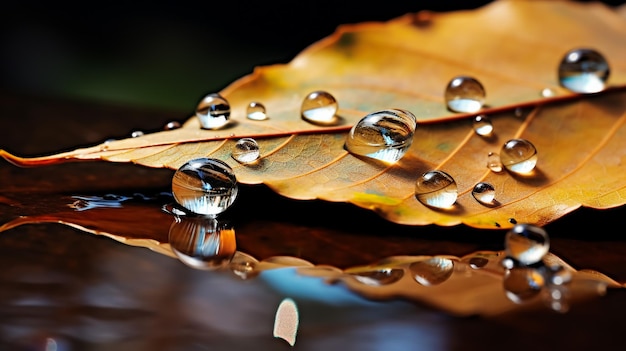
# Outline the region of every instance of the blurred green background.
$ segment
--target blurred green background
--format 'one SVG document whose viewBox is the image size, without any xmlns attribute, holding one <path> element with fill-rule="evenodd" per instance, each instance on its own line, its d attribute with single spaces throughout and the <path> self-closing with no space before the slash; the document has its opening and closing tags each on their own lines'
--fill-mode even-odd
<svg viewBox="0 0 626 351">
<path fill-rule="evenodd" d="M 273 0 L 252 2 L 235 1 L 205 2 L 168 1 L 161 2 L 127 1 L 86 2 L 25 1 L 4 4 L 0 10 L 0 89 L 20 93 L 90 100 L 114 104 L 140 106 L 190 113 L 204 94 L 221 90 L 229 83 L 251 72 L 255 66 L 289 62 L 298 53 L 309 45 L 329 35 L 341 24 L 368 21 L 384 21 L 418 10 L 449 11 L 480 7 L 489 1 L 401 1 L 389 0 L 372 4 L 362 1 L 339 1 L 281 2 Z"/>
</svg>

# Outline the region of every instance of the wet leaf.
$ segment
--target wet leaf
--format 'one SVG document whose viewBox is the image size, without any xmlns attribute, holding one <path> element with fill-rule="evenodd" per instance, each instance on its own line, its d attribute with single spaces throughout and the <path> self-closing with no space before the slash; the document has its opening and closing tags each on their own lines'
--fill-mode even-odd
<svg viewBox="0 0 626 351">
<path fill-rule="evenodd" d="M 544 225 L 582 206 L 601 209 L 624 205 L 626 196 L 625 170 L 626 64 L 621 58 L 626 56 L 626 25 L 623 8 L 618 11 L 596 3 L 501 1 L 473 11 L 409 14 L 386 23 L 364 23 L 340 27 L 335 34 L 310 46 L 288 64 L 256 68 L 255 73 L 237 80 L 220 93 L 231 102 L 233 123 L 218 131 L 203 130 L 194 116 L 181 129 L 160 132 L 44 157 L 21 158 L 0 150 L 0 155 L 21 166 L 34 166 L 81 160 L 132 162 L 143 166 L 175 169 L 191 158 L 206 156 L 224 160 L 234 167 L 239 183 L 264 185 L 289 198 L 348 202 L 373 211 L 392 222 L 413 225 L 437 224 L 444 226 L 463 224 L 479 228 L 509 228 L 513 220 Z M 347 132 L 363 115 L 387 108 L 404 108 L 418 117 L 418 127 L 410 150 L 399 162 L 389 165 L 354 156 L 343 148 Z M 604 54 L 611 66 L 609 90 L 585 97 L 565 90 L 557 82 L 557 66 L 565 52 L 578 47 L 591 47 Z M 481 111 L 494 123 L 494 135 L 488 139 L 474 134 L 469 114 L 449 112 L 443 102 L 443 91 L 449 79 L 460 74 L 477 77 L 487 90 L 486 107 Z M 521 177 L 508 172 L 494 173 L 486 168 L 488 152 L 499 152 L 502 143 L 513 138 L 524 138 L 535 144 L 540 158 L 533 176 Z M 442 211 L 423 206 L 414 196 L 415 181 L 426 170 L 441 169 L 455 178 L 460 193 L 453 210 Z M 309 92 L 317 90 L 328 91 L 339 100 L 338 123 L 332 126 L 314 125 L 300 119 L 300 103 Z M 237 139 L 251 136 L 259 142 L 262 159 L 254 165 L 242 165 L 229 156 Z M 470 194 L 474 185 L 482 180 L 490 183 L 497 189 L 493 206 L 480 205 Z M 256 100 L 267 107 L 268 121 L 246 120 L 246 106 Z M 554 95 L 542 98 L 541 90 L 550 89 Z"/>
</svg>

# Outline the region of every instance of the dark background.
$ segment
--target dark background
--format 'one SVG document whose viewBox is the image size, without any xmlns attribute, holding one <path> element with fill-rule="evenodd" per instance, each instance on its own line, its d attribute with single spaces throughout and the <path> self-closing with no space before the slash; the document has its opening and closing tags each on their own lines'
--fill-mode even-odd
<svg viewBox="0 0 626 351">
<path fill-rule="evenodd" d="M 0 89 L 14 92 L 84 99 L 121 105 L 132 105 L 190 113 L 199 99 L 207 93 L 218 91 L 234 80 L 251 72 L 255 66 L 287 62 L 309 45 L 331 34 L 339 24 L 369 21 L 384 21 L 421 10 L 446 11 L 477 8 L 490 1 L 401 1 L 389 0 L 380 2 L 319 0 L 310 2 L 260 1 L 170 1 L 152 2 L 90 1 L 80 2 L 46 1 L 17 1 L 3 4 L 0 10 Z M 611 6 L 624 1 L 610 1 Z"/>
</svg>

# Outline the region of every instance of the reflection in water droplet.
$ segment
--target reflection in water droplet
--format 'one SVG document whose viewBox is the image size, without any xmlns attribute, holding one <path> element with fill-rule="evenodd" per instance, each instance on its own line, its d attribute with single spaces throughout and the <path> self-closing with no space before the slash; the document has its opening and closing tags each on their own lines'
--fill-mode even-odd
<svg viewBox="0 0 626 351">
<path fill-rule="evenodd" d="M 258 260 L 251 256 L 240 252 L 236 252 L 230 263 L 230 268 L 234 274 L 244 280 L 252 278 L 257 276 L 260 272 L 257 268 Z"/>
<path fill-rule="evenodd" d="M 427 206 L 437 208 L 441 208 L 443 209 L 452 207 L 456 200 L 458 195 L 458 191 L 456 181 L 448 174 L 439 170 L 433 170 L 425 173 L 417 179 L 415 189 L 415 195 L 418 201 Z"/>
<path fill-rule="evenodd" d="M 522 303 L 531 299 L 539 294 L 544 286 L 545 281 L 543 277 L 536 269 L 527 267 L 515 267 L 506 271 L 503 280 L 503 286 L 507 297 L 512 301 L 516 303 Z"/>
<path fill-rule="evenodd" d="M 537 226 L 529 224 L 517 224 L 505 234 L 505 252 L 507 256 L 512 258 L 520 263 L 524 265 L 531 265 L 540 262 L 549 250 L 549 239 L 545 230 Z"/>
<path fill-rule="evenodd" d="M 544 288 L 542 294 L 543 300 L 546 305 L 553 310 L 560 313 L 564 313 L 568 311 L 570 307 L 570 290 L 568 286 L 558 285 L 549 285 Z"/>
<path fill-rule="evenodd" d="M 555 91 L 549 88 L 545 88 L 541 90 L 541 96 L 545 98 L 551 97 L 555 96 Z"/>
<path fill-rule="evenodd" d="M 131 136 L 132 138 L 136 138 L 144 135 L 144 132 L 142 131 L 134 131 L 131 134 Z"/>
<path fill-rule="evenodd" d="M 451 80 L 446 87 L 444 96 L 448 108 L 454 112 L 459 112 L 470 113 L 479 111 L 482 107 L 484 103 L 486 95 L 485 89 L 479 81 L 472 77 L 464 76 L 458 76 Z"/>
<path fill-rule="evenodd" d="M 246 114 L 247 112 L 247 118 L 253 120 L 257 120 L 259 121 L 268 119 L 265 106 L 262 103 L 258 102 L 250 102 L 248 106 L 247 107 Z"/>
<path fill-rule="evenodd" d="M 181 125 L 179 122 L 175 121 L 170 121 L 172 122 L 168 122 L 164 127 L 164 130 L 168 131 L 169 130 L 173 130 L 177 129 L 181 127 Z"/>
<path fill-rule="evenodd" d="M 198 269 L 215 269 L 228 265 L 236 250 L 236 243 L 234 229 L 226 223 L 220 222 L 216 218 L 202 217 L 177 217 L 172 224 L 169 231 L 169 243 L 173 251 L 182 262 L 191 267 Z"/>
<path fill-rule="evenodd" d="M 260 152 L 258 143 L 254 139 L 250 138 L 243 138 L 238 140 L 232 152 L 232 157 L 239 162 L 244 163 L 251 163 L 257 160 L 260 156 Z"/>
<path fill-rule="evenodd" d="M 296 303 L 291 298 L 285 298 L 280 303 L 275 316 L 273 335 L 276 338 L 280 338 L 288 342 L 290 346 L 295 346 L 299 323 L 299 315 Z"/>
<path fill-rule="evenodd" d="M 409 269 L 413 275 L 414 279 L 420 284 L 426 286 L 431 286 L 440 284 L 449 279 L 454 271 L 454 264 L 451 259 L 439 257 L 434 257 L 429 259 L 412 263 L 409 267 Z"/>
<path fill-rule="evenodd" d="M 229 102 L 219 94 L 215 93 L 211 93 L 201 100 L 196 109 L 196 117 L 198 118 L 203 129 L 218 129 L 224 127 L 229 121 L 231 111 Z"/>
<path fill-rule="evenodd" d="M 480 203 L 484 205 L 491 205 L 494 203 L 495 193 L 495 189 L 493 185 L 489 183 L 483 182 L 478 182 L 474 187 L 472 191 L 473 197 Z"/>
<path fill-rule="evenodd" d="M 314 124 L 322 124 L 324 125 L 336 123 L 338 119 L 336 115 L 338 108 L 338 104 L 335 98 L 330 93 L 323 91 L 314 91 L 306 96 L 301 105 L 301 114 L 303 119 Z"/>
<path fill-rule="evenodd" d="M 479 115 L 475 117 L 474 116 L 473 123 L 474 130 L 477 135 L 484 136 L 489 136 L 492 134 L 493 130 L 493 125 L 490 119 L 485 115 Z"/>
<path fill-rule="evenodd" d="M 534 145 L 530 141 L 523 139 L 511 139 L 504 144 L 500 153 L 500 160 L 505 168 L 514 173 L 523 174 L 527 174 L 533 171 L 536 165 L 538 159 L 537 155 L 537 151 Z"/>
<path fill-rule="evenodd" d="M 500 160 L 500 156 L 498 153 L 490 152 L 488 154 L 487 163 L 487 167 L 492 171 L 496 173 L 502 172 L 503 168 L 503 166 Z"/>
<path fill-rule="evenodd" d="M 404 275 L 404 269 L 388 268 L 382 268 L 380 269 L 374 269 L 370 271 L 365 271 L 350 273 L 355 279 L 364 284 L 371 286 L 379 286 L 388 285 L 396 282 L 401 279 Z"/>
<path fill-rule="evenodd" d="M 546 279 L 549 284 L 556 285 L 561 285 L 568 284 L 572 279 L 572 272 L 568 269 L 561 265 L 555 265 L 546 267 Z"/>
<path fill-rule="evenodd" d="M 406 110 L 396 109 L 388 109 L 369 114 L 363 118 L 356 124 L 351 129 L 345 144 L 345 149 L 354 154 L 369 157 L 390 163 L 395 162 L 402 158 L 413 142 L 413 138 L 417 125 L 415 116 L 410 112 Z"/>
<path fill-rule="evenodd" d="M 473 257 L 469 259 L 469 264 L 471 268 L 475 269 L 479 269 L 485 267 L 489 262 L 489 260 L 487 258 L 483 257 Z"/>
<path fill-rule="evenodd" d="M 582 48 L 572 50 L 566 53 L 559 65 L 558 70 L 558 76 L 560 84 L 564 87 L 576 93 L 596 93 L 605 89 L 605 84 L 610 74 L 610 68 L 608 63 L 602 54 L 592 49 Z"/>
<path fill-rule="evenodd" d="M 172 193 L 177 203 L 193 213 L 204 215 L 213 216 L 223 212 L 235 201 L 238 191 L 237 180 L 231 168 L 227 164 L 220 160 L 209 158 L 198 158 L 189 161 L 182 165 L 175 173 L 172 180 Z"/>
</svg>

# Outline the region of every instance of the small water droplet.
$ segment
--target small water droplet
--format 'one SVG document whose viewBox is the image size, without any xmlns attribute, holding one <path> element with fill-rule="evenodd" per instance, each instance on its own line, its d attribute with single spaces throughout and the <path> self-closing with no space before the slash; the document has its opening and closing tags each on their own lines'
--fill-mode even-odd
<svg viewBox="0 0 626 351">
<path fill-rule="evenodd" d="M 395 268 L 382 268 L 380 269 L 375 269 L 367 271 L 358 272 L 350 273 L 356 280 L 366 285 L 373 286 L 379 286 L 388 285 L 396 282 L 401 279 L 404 275 L 404 270 Z"/>
<path fill-rule="evenodd" d="M 131 134 L 131 136 L 132 138 L 136 138 L 144 135 L 144 132 L 142 131 L 134 131 Z"/>
<path fill-rule="evenodd" d="M 416 117 L 409 111 L 398 109 L 389 109 L 368 114 L 352 127 L 345 144 L 345 149 L 354 154 L 368 157 L 391 163 L 395 162 L 402 158 L 413 142 L 413 137 L 417 126 Z"/>
<path fill-rule="evenodd" d="M 605 89 L 605 84 L 610 74 L 610 68 L 608 63 L 602 54 L 592 49 L 584 48 L 579 48 L 567 52 L 561 61 L 558 68 L 558 76 L 560 84 L 571 91 L 578 93 L 594 93 L 599 92 Z"/>
<path fill-rule="evenodd" d="M 439 170 L 432 170 L 424 173 L 417 179 L 415 189 L 415 195 L 418 201 L 427 206 L 437 208 L 441 208 L 443 209 L 452 207 L 456 200 L 458 195 L 458 191 L 456 181 L 448 174 Z"/>
<path fill-rule="evenodd" d="M 550 244 L 548 236 L 545 230 L 540 227 L 529 224 L 517 224 L 505 234 L 505 252 L 507 256 L 515 260 L 523 265 L 532 265 L 542 261 L 543 257 L 548 253 Z"/>
<path fill-rule="evenodd" d="M 168 131 L 169 130 L 173 130 L 177 129 L 181 127 L 181 123 L 177 121 L 170 121 L 164 126 L 164 130 Z"/>
<path fill-rule="evenodd" d="M 503 168 L 503 166 L 500 159 L 500 155 L 498 153 L 490 152 L 488 153 L 487 166 L 491 171 L 492 171 L 496 173 L 502 172 Z"/>
<path fill-rule="evenodd" d="M 314 91 L 306 96 L 301 105 L 301 114 L 303 119 L 311 123 L 316 124 L 328 125 L 336 123 L 338 119 L 336 115 L 338 108 L 338 104 L 335 98 L 330 93 L 323 91 Z"/>
<path fill-rule="evenodd" d="M 541 90 L 541 96 L 545 98 L 552 97 L 553 97 L 556 95 L 555 91 L 549 88 L 545 88 Z"/>
<path fill-rule="evenodd" d="M 493 130 L 493 125 L 491 121 L 487 116 L 483 115 L 479 115 L 475 117 L 474 116 L 473 123 L 474 131 L 475 131 L 477 135 L 484 136 L 489 136 L 492 134 Z"/>
<path fill-rule="evenodd" d="M 229 122 L 231 109 L 228 101 L 219 94 L 215 93 L 209 94 L 201 100 L 196 109 L 196 115 L 200 122 L 202 129 L 218 129 L 224 127 Z"/>
<path fill-rule="evenodd" d="M 198 269 L 217 269 L 228 265 L 236 251 L 236 242 L 233 228 L 229 225 L 214 218 L 206 217 L 177 217 L 170 226 L 169 235 L 169 244 L 176 255 L 182 262 L 191 267 Z"/>
<path fill-rule="evenodd" d="M 451 111 L 456 112 L 470 113 L 479 111 L 483 106 L 485 100 L 486 94 L 484 87 L 477 79 L 467 76 L 457 76 L 450 81 L 446 87 L 444 96 L 447 106 Z"/>
<path fill-rule="evenodd" d="M 454 271 L 454 265 L 453 261 L 447 258 L 437 257 L 411 263 L 409 267 L 410 272 L 412 273 L 415 280 L 420 284 L 426 286 L 431 286 L 440 284 L 449 279 Z"/>
<path fill-rule="evenodd" d="M 489 262 L 489 260 L 487 258 L 483 257 L 473 257 L 471 258 L 470 258 L 468 264 L 469 262 L 470 267 L 474 269 L 479 269 L 485 267 Z"/>
<path fill-rule="evenodd" d="M 495 195 L 495 189 L 493 185 L 489 183 L 485 182 L 479 182 L 473 187 L 472 193 L 473 197 L 480 203 L 484 205 L 491 205 L 494 203 Z"/>
<path fill-rule="evenodd" d="M 250 138 L 243 138 L 238 140 L 234 147 L 234 149 L 232 152 L 232 157 L 237 161 L 243 163 L 252 163 L 259 159 L 260 155 L 259 145 L 254 139 Z"/>
<path fill-rule="evenodd" d="M 506 271 L 503 280 L 503 286 L 507 297 L 512 301 L 519 304 L 538 296 L 545 284 L 544 278 L 536 269 L 527 267 L 515 267 Z"/>
<path fill-rule="evenodd" d="M 517 107 L 514 111 L 515 118 L 516 117 L 523 117 L 524 115 L 524 109 L 520 107 Z"/>
<path fill-rule="evenodd" d="M 248 106 L 247 107 L 247 118 L 252 120 L 256 120 L 259 121 L 268 119 L 265 106 L 262 103 L 258 102 L 250 102 Z"/>
<path fill-rule="evenodd" d="M 529 141 L 524 139 L 511 139 L 504 144 L 500 152 L 500 160 L 505 168 L 514 173 L 523 174 L 530 174 L 534 169 L 538 160 L 536 147 Z"/>
<path fill-rule="evenodd" d="M 547 285 L 543 291 L 543 299 L 545 304 L 551 309 L 557 312 L 561 313 L 565 313 L 569 311 L 570 305 L 570 290 L 568 286 L 556 285 Z"/>
<path fill-rule="evenodd" d="M 546 274 L 547 280 L 550 284 L 557 285 L 561 285 L 568 284 L 572 279 L 572 272 L 568 269 L 561 265 L 554 265 L 546 267 Z"/>
<path fill-rule="evenodd" d="M 235 201 L 238 191 L 237 181 L 235 175 L 230 167 L 224 162 L 220 160 L 209 158 L 198 158 L 189 161 L 182 165 L 175 173 L 172 180 L 172 193 L 176 202 L 188 210 L 196 214 L 214 216 L 225 211 Z"/>
<path fill-rule="evenodd" d="M 251 256 L 240 252 L 236 252 L 234 256 L 230 262 L 230 268 L 234 274 L 241 278 L 241 279 L 246 280 L 256 276 L 261 272 L 257 268 L 258 264 L 258 260 Z"/>
</svg>

